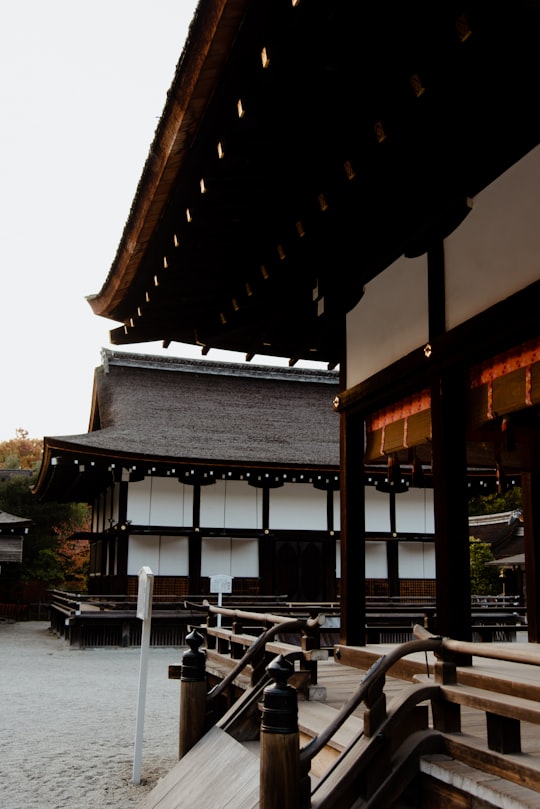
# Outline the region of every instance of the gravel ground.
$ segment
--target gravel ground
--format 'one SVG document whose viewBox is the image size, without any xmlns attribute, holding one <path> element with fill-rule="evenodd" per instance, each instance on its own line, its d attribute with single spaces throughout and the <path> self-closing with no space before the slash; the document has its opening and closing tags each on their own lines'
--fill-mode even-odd
<svg viewBox="0 0 540 809">
<path fill-rule="evenodd" d="M 178 750 L 179 681 L 168 679 L 168 664 L 181 662 L 182 648 L 149 648 L 146 701 L 139 785 L 132 783 L 141 653 L 139 648 L 75 649 L 52 633 L 47 622 L 0 623 L 0 806 L 4 809 L 93 809 L 134 807 L 176 763 Z"/>
</svg>

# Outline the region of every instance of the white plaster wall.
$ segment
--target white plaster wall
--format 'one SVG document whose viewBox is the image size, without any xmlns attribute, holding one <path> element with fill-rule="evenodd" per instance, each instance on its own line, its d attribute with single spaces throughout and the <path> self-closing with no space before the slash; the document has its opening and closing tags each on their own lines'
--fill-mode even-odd
<svg viewBox="0 0 540 809">
<path fill-rule="evenodd" d="M 444 241 L 447 309 L 446 326 L 449 330 L 540 278 L 540 147 L 537 147 L 511 168 L 475 198 L 472 211 L 457 230 Z"/>
<path fill-rule="evenodd" d="M 406 493 L 396 495 L 396 525 L 397 533 L 434 533 L 434 521 L 433 490 L 430 488 L 410 488 Z"/>
<path fill-rule="evenodd" d="M 184 507 L 186 485 L 180 483 L 175 477 L 151 477 L 151 491 L 149 525 L 175 526 L 186 525 Z M 192 524 L 192 511 L 189 511 L 190 518 L 188 524 Z"/>
<path fill-rule="evenodd" d="M 365 511 L 366 531 L 381 532 L 390 532 L 390 507 L 389 494 L 377 491 L 374 486 L 365 486 Z"/>
<path fill-rule="evenodd" d="M 215 484 L 201 488 L 201 503 L 200 524 L 204 527 L 258 529 L 262 528 L 262 492 L 258 489 L 249 485 L 247 481 L 217 480 Z"/>
<path fill-rule="evenodd" d="M 347 342 L 347 375 L 346 386 L 350 388 L 366 379 L 412 351 L 428 342 L 428 290 L 427 257 L 424 255 L 413 259 L 400 258 L 378 276 L 366 285 L 364 296 L 346 318 Z"/>
<path fill-rule="evenodd" d="M 127 518 L 133 525 L 154 525 L 171 526 L 192 525 L 193 519 L 193 490 L 191 486 L 180 484 L 176 478 L 167 477 L 161 478 L 148 476 L 143 481 L 129 482 L 128 487 Z"/>
<path fill-rule="evenodd" d="M 366 568 L 366 578 L 373 578 L 384 579 L 388 577 L 387 556 L 387 547 L 386 542 L 366 542 L 365 562 Z"/>
<path fill-rule="evenodd" d="M 270 509 L 269 526 L 271 530 L 289 529 L 294 530 L 328 530 L 327 511 L 327 495 L 325 491 L 315 489 L 311 484 L 285 483 L 282 487 L 270 490 Z"/>
<path fill-rule="evenodd" d="M 203 538 L 201 548 L 201 576 L 226 575 L 231 576 L 258 577 L 259 570 L 258 540 L 249 538 L 220 537 L 216 538 Z"/>
<path fill-rule="evenodd" d="M 366 578 L 387 578 L 388 573 L 387 568 L 386 541 L 378 542 L 366 542 L 365 554 Z M 336 541 L 336 577 L 341 578 L 341 541 Z"/>
<path fill-rule="evenodd" d="M 172 575 L 184 576 L 188 575 L 189 570 L 188 566 L 189 562 L 188 538 L 179 536 L 174 537 L 170 536 L 148 535 L 142 536 L 130 535 L 128 547 L 128 575 L 137 575 L 144 564 L 149 567 L 155 575 Z"/>
<path fill-rule="evenodd" d="M 415 579 L 435 579 L 435 547 L 434 543 L 411 542 L 400 542 L 398 548 L 398 556 L 399 574 L 400 578 Z"/>
<path fill-rule="evenodd" d="M 398 542 L 398 562 L 400 578 L 435 579 L 435 543 L 407 542 Z M 386 541 L 366 542 L 365 562 L 366 566 L 366 578 L 380 578 L 384 579 L 388 577 L 386 546 Z M 336 577 L 341 578 L 341 541 L 336 541 Z"/>
</svg>

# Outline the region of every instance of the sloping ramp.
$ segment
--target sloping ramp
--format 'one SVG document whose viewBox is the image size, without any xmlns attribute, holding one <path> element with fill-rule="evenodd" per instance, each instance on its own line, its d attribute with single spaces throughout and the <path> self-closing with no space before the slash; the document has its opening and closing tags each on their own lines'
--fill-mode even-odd
<svg viewBox="0 0 540 809">
<path fill-rule="evenodd" d="M 137 809 L 219 809 L 258 809 L 259 798 L 260 758 L 220 728 L 214 727 L 189 751 L 137 806 Z"/>
</svg>

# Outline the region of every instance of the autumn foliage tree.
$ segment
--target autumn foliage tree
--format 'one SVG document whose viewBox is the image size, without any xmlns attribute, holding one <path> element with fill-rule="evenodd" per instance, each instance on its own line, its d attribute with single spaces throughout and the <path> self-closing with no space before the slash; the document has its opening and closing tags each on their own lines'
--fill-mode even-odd
<svg viewBox="0 0 540 809">
<path fill-rule="evenodd" d="M 86 590 L 89 560 L 89 541 L 85 539 L 73 539 L 75 533 L 90 530 L 90 516 L 88 511 L 81 511 L 81 506 L 77 511 L 72 513 L 69 517 L 53 527 L 53 531 L 56 536 L 56 557 L 62 572 L 64 586 L 72 590 Z"/>
<path fill-rule="evenodd" d="M 0 442 L 0 468 L 11 469 L 36 469 L 40 464 L 43 452 L 43 442 L 41 439 L 29 438 L 29 432 L 19 427 L 16 431 L 15 438 Z"/>
<path fill-rule="evenodd" d="M 42 589 L 58 587 L 85 589 L 88 558 L 88 541 L 69 539 L 74 533 L 88 531 L 90 520 L 90 510 L 87 504 L 46 502 L 31 492 L 36 478 L 35 476 L 15 475 L 0 483 L 0 509 L 21 518 L 32 520 L 32 524 L 24 538 L 22 563 L 3 564 L 0 579 L 0 600 L 21 601 L 21 595 L 31 584 L 39 584 Z"/>
</svg>

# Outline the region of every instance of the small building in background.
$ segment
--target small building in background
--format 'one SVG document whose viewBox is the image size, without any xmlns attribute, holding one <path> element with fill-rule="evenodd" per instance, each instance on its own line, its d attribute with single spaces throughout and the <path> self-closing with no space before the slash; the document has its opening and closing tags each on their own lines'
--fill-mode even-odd
<svg viewBox="0 0 540 809">
<path fill-rule="evenodd" d="M 0 511 L 0 565 L 7 563 L 18 563 L 22 562 L 23 554 L 23 545 L 24 537 L 27 533 L 32 521 L 28 519 L 10 514 L 4 511 Z"/>
</svg>

